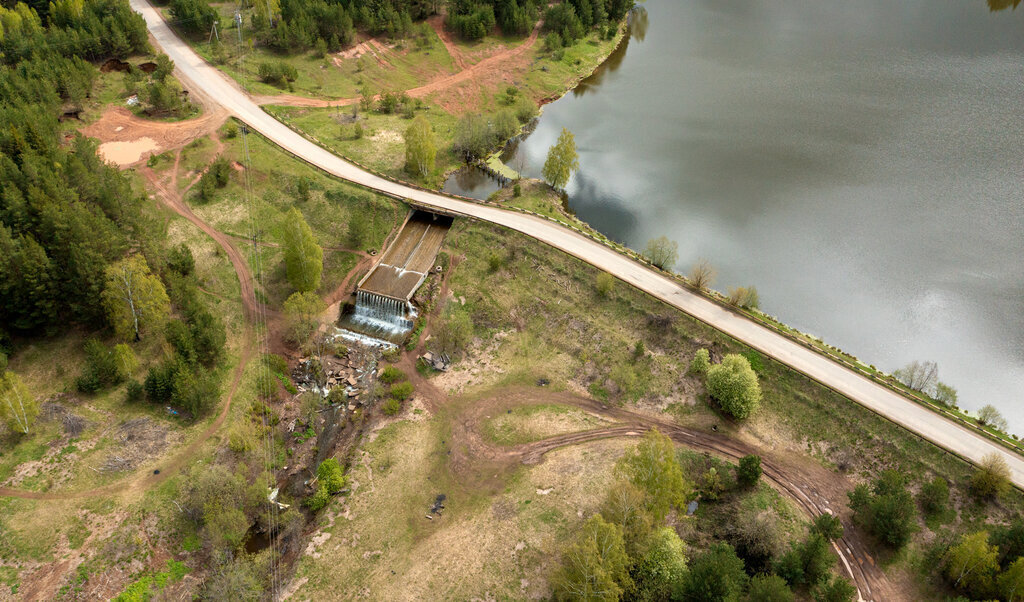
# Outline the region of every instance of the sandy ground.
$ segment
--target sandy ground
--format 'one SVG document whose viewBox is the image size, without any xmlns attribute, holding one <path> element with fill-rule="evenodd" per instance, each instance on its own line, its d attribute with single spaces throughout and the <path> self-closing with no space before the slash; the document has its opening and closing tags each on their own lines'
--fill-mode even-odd
<svg viewBox="0 0 1024 602">
<path fill-rule="evenodd" d="M 158 154 L 171 149 L 180 148 L 192 141 L 218 129 L 228 119 L 228 111 L 213 103 L 204 105 L 202 115 L 194 119 L 175 122 L 163 122 L 144 119 L 136 116 L 125 107 L 113 107 L 104 112 L 100 119 L 82 130 L 83 134 L 100 140 L 99 152 L 104 159 L 121 167 L 137 164 L 153 154 Z"/>
</svg>

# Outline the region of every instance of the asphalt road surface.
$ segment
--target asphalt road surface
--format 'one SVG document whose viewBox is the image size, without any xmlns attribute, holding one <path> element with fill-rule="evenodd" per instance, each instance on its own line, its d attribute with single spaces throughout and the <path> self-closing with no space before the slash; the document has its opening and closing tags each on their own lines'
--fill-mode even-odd
<svg viewBox="0 0 1024 602">
<path fill-rule="evenodd" d="M 789 366 L 946 449 L 977 463 L 991 452 L 1003 455 L 1009 464 L 1012 482 L 1024 488 L 1024 458 L 930 410 L 775 332 L 693 293 L 672 280 L 598 242 L 552 222 L 526 214 L 478 204 L 405 186 L 367 172 L 302 137 L 260 109 L 238 85 L 202 59 L 175 35 L 156 9 L 145 0 L 130 0 L 131 6 L 143 15 L 150 31 L 159 46 L 175 63 L 179 76 L 187 86 L 225 108 L 236 117 L 284 149 L 335 176 L 391 195 L 409 199 L 417 203 L 500 225 L 518 231 L 579 258 L 650 294 Z"/>
</svg>

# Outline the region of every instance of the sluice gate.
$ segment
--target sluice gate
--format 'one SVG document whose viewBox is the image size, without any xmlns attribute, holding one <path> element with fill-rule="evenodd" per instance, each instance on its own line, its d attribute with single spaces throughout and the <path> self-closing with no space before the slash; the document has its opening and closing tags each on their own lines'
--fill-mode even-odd
<svg viewBox="0 0 1024 602">
<path fill-rule="evenodd" d="M 428 276 L 445 237 L 453 221 L 451 217 L 414 209 L 393 242 L 382 254 L 379 260 L 357 286 L 354 311 L 348 316 L 342 318 L 343 327 L 394 342 L 400 341 L 413 329 L 416 312 L 411 300 L 416 291 Z"/>
</svg>

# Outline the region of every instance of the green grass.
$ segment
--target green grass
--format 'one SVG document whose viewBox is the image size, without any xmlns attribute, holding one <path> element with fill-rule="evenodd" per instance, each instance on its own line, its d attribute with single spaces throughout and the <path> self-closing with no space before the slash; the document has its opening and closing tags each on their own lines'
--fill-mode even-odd
<svg viewBox="0 0 1024 602">
<path fill-rule="evenodd" d="M 356 138 L 355 123 L 351 107 L 329 108 L 304 108 L 269 106 L 264 108 L 276 118 L 315 138 L 321 144 L 341 155 L 387 176 L 432 188 L 439 188 L 448 172 L 461 166 L 462 162 L 451 150 L 455 125 L 459 118 L 434 105 L 425 104 L 415 112 L 427 118 L 433 128 L 438 151 L 435 160 L 435 169 L 425 177 L 405 172 L 405 150 L 404 135 L 412 120 L 399 114 L 383 114 L 376 111 L 359 111 L 358 122 L 363 129 L 363 136 Z"/>
<path fill-rule="evenodd" d="M 334 54 L 323 59 L 308 51 L 289 55 L 280 54 L 259 45 L 247 48 L 254 34 L 249 24 L 251 9 L 243 10 L 243 47 L 240 52 L 238 45 L 238 33 L 233 24 L 233 16 L 238 4 L 228 3 L 211 4 L 221 15 L 224 62 L 217 66 L 251 93 L 269 95 L 285 93 L 336 98 L 357 98 L 363 88 L 368 87 L 376 92 L 383 90 L 404 90 L 421 85 L 430 79 L 455 72 L 456 67 L 441 41 L 432 30 L 428 30 L 425 37 L 427 45 L 422 47 L 409 40 L 399 41 L 400 48 L 388 49 L 382 52 L 386 65 L 365 54 L 362 59 L 346 59 Z M 297 70 L 298 78 L 291 85 L 291 90 L 279 88 L 260 82 L 257 71 L 261 62 L 286 62 Z M 212 63 L 217 64 L 207 40 L 208 35 L 198 36 L 183 36 L 201 56 Z M 164 8 L 166 18 L 171 19 Z"/>
<path fill-rule="evenodd" d="M 539 404 L 535 405 L 520 406 L 513 408 L 506 413 L 497 415 L 486 420 L 482 426 L 483 438 L 500 445 L 516 445 L 541 440 L 557 434 L 589 430 L 607 424 L 605 421 L 573 407 L 557 404 Z"/>
</svg>

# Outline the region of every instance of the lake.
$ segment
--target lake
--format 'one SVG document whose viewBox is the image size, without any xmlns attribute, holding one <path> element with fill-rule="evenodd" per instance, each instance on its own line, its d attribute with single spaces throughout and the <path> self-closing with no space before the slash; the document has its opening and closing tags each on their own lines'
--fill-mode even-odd
<svg viewBox="0 0 1024 602">
<path fill-rule="evenodd" d="M 572 210 L 600 231 L 639 250 L 653 237 L 665 235 L 678 243 L 681 273 L 703 256 L 718 269 L 715 288 L 756 285 L 764 311 L 890 372 L 912 360 L 936 360 L 941 380 L 958 388 L 964 409 L 996 404 L 1017 433 L 1024 433 L 1024 124 L 1024 8 L 992 12 L 983 0 L 851 0 L 825 3 L 808 0 L 648 0 L 634 21 L 631 39 L 589 80 L 545 109 L 534 133 L 509 152 L 509 164 L 539 178 L 544 156 L 564 126 L 575 134 L 582 167 L 567 186 Z"/>
</svg>

